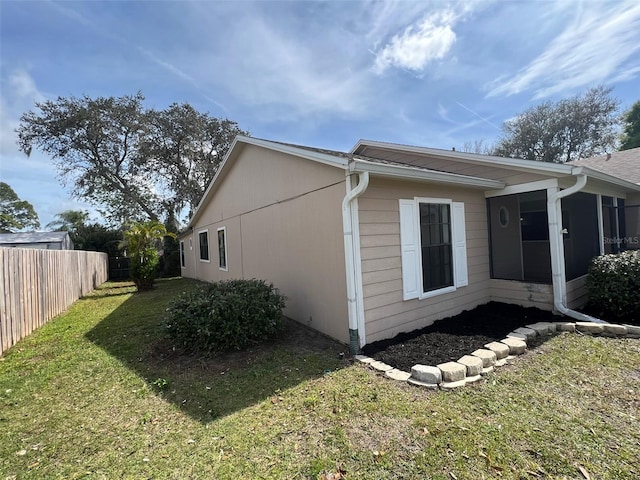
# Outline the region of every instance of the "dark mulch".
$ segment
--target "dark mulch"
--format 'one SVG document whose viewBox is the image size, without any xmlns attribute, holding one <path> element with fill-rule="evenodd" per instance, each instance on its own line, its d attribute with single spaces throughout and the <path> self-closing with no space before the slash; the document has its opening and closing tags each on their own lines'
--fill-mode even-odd
<svg viewBox="0 0 640 480">
<path fill-rule="evenodd" d="M 365 346 L 362 350 L 364 354 L 401 370 L 410 371 L 414 364 L 434 365 L 457 360 L 490 342 L 500 340 L 516 328 L 542 321 L 561 321 L 563 317 L 558 317 L 549 312 L 534 308 L 528 308 L 496 302 L 490 302 L 471 310 L 465 311 L 456 316 L 440 320 L 425 328 L 406 333 L 402 333 L 391 339 L 379 341 Z"/>
</svg>

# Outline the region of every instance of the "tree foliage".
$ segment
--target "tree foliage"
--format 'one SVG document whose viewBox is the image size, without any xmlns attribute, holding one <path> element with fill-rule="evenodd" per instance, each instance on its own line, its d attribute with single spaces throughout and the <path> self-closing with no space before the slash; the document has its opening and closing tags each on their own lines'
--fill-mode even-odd
<svg viewBox="0 0 640 480">
<path fill-rule="evenodd" d="M 17 130 L 19 148 L 29 155 L 34 147 L 52 157 L 63 185 L 70 187 L 72 195 L 96 205 L 107 219 L 119 224 L 133 221 L 179 219 L 184 208 L 194 209 L 206 187 L 213 177 L 233 138 L 239 134 L 248 134 L 239 129 L 235 122 L 200 113 L 187 104 L 174 104 L 165 110 L 144 109 L 144 96 L 139 93 L 131 96 L 91 98 L 87 96 L 63 98 L 36 103 L 36 111 L 29 111 L 22 116 Z"/>
<path fill-rule="evenodd" d="M 40 227 L 38 216 L 33 207 L 28 201 L 21 200 L 12 188 L 6 182 L 0 182 L 0 233 L 12 233 L 24 230 L 33 231 Z"/>
<path fill-rule="evenodd" d="M 623 133 L 621 139 L 620 151 L 640 147 L 640 101 L 637 101 L 628 111 L 623 114 L 622 122 L 623 124 Z"/>
<path fill-rule="evenodd" d="M 583 95 L 579 95 L 554 103 L 548 101 L 530 108 L 515 118 L 504 123 L 502 127 L 504 135 L 498 141 L 493 153 L 497 155 L 532 160 L 559 163 L 602 154 L 615 149 L 617 137 L 617 129 L 620 122 L 617 112 L 619 101 L 611 96 L 611 88 L 600 86 L 589 90 Z"/>
<path fill-rule="evenodd" d="M 215 175 L 224 155 L 229 149 L 235 137 L 240 134 L 248 134 L 239 129 L 236 123 L 229 120 L 216 118 L 196 111 L 190 104 L 174 104 L 161 111 L 149 111 L 147 117 L 148 130 L 141 147 L 141 154 L 147 160 L 145 166 L 148 175 L 157 174 L 162 180 L 162 186 L 167 193 L 164 199 L 167 212 L 177 212 L 186 206 L 193 213 L 207 186 Z"/>
<path fill-rule="evenodd" d="M 46 225 L 47 229 L 69 232 L 70 237 L 74 244 L 74 248 L 78 250 L 98 251 L 107 253 L 111 256 L 117 256 L 119 252 L 119 244 L 122 238 L 122 233 L 118 230 L 107 227 L 96 222 L 89 222 L 89 212 L 78 210 L 67 210 L 55 215 L 55 220 Z"/>
<path fill-rule="evenodd" d="M 126 249 L 131 260 L 130 267 L 131 276 L 139 292 L 153 288 L 153 283 L 156 277 L 159 263 L 159 257 L 157 246 L 165 236 L 175 237 L 175 234 L 169 232 L 163 224 L 155 220 L 150 221 L 133 223 L 124 233 L 124 238 L 123 245 Z"/>
</svg>

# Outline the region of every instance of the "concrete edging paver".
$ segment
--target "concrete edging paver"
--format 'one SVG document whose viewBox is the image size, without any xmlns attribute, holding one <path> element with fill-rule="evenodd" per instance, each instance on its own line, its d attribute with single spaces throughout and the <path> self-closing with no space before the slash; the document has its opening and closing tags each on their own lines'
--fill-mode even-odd
<svg viewBox="0 0 640 480">
<path fill-rule="evenodd" d="M 364 364 L 368 365 L 393 380 L 406 382 L 423 388 L 449 390 L 479 381 L 485 375 L 493 371 L 495 367 L 503 366 L 511 359 L 526 352 L 527 342 L 539 336 L 547 336 L 559 332 L 564 332 L 606 336 L 614 338 L 640 338 L 640 326 L 611 324 L 588 322 L 540 322 L 519 328 L 508 334 L 506 338 L 497 342 L 490 342 L 483 348 L 464 356 L 456 362 L 448 362 L 434 366 L 416 364 L 410 372 L 406 372 L 364 355 L 355 355 L 355 359 Z"/>
</svg>

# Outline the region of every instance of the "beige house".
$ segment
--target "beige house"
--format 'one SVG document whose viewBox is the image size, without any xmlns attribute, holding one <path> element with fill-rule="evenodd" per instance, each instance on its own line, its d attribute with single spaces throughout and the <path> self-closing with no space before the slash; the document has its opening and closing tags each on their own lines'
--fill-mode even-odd
<svg viewBox="0 0 640 480">
<path fill-rule="evenodd" d="M 611 250 L 613 244 L 606 239 L 626 239 L 637 234 L 640 185 L 586 166 L 561 165 L 362 140 L 348 154 L 246 137 L 237 137 L 180 240 L 182 276 L 212 281 L 234 278 L 259 278 L 273 283 L 288 297 L 286 315 L 351 345 L 352 351 L 368 343 L 395 336 L 493 300 L 552 310 L 583 319 L 582 315 L 572 310 L 586 302 L 585 276 L 590 258 Z M 635 246 L 632 240 L 625 245 L 618 242 L 614 248 Z"/>
</svg>

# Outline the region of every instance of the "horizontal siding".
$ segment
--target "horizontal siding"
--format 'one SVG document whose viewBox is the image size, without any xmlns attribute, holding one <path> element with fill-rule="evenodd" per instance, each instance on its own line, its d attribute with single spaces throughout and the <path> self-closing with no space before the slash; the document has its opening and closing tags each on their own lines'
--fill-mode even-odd
<svg viewBox="0 0 640 480">
<path fill-rule="evenodd" d="M 527 307 L 534 306 L 546 310 L 551 310 L 553 306 L 553 301 L 552 286 L 545 284 L 539 284 L 507 280 L 491 279 L 490 284 L 491 300 L 501 302 L 521 305 Z"/>
<path fill-rule="evenodd" d="M 376 223 L 395 223 L 399 222 L 399 213 L 397 210 L 393 211 L 388 211 L 367 210 L 359 212 L 360 222 L 365 224 Z"/>
<path fill-rule="evenodd" d="M 373 283 L 368 284 L 363 286 L 363 292 L 364 296 L 369 297 L 373 297 L 377 295 L 398 291 L 402 292 L 402 281 L 399 279 L 392 279 L 392 280 Z"/>
<path fill-rule="evenodd" d="M 373 178 L 369 187 L 358 200 L 359 210 L 361 260 L 365 317 L 365 334 L 367 343 L 396 335 L 401 332 L 423 327 L 438 319 L 447 317 L 489 301 L 488 281 L 489 277 L 488 242 L 486 211 L 486 201 L 481 190 L 446 187 L 441 185 L 378 179 Z M 408 301 L 403 301 L 399 214 L 399 198 L 445 198 L 464 202 L 465 207 L 469 285 L 450 293 L 422 300 L 415 299 Z"/>
<path fill-rule="evenodd" d="M 401 259 L 399 255 L 392 257 L 379 259 L 367 260 L 362 261 L 362 273 L 370 273 L 376 271 L 388 270 L 393 269 L 397 269 L 401 268 Z"/>
<path fill-rule="evenodd" d="M 384 246 L 389 246 L 400 245 L 400 238 L 399 234 L 394 234 L 392 235 L 375 235 L 361 236 L 361 246 L 364 250 L 364 248 Z"/>
<path fill-rule="evenodd" d="M 391 338 L 400 333 L 412 331 L 430 325 L 435 321 L 456 315 L 465 310 L 471 309 L 487 301 L 485 290 L 475 290 L 451 300 L 442 300 L 430 306 L 428 316 L 424 314 L 424 307 L 420 306 L 395 315 L 392 315 L 373 321 L 367 323 L 366 337 L 368 343 L 387 338 Z"/>
<path fill-rule="evenodd" d="M 379 235 L 399 235 L 400 230 L 399 225 L 399 221 L 392 223 L 360 223 L 360 236 Z"/>
<path fill-rule="evenodd" d="M 369 285 L 376 284 L 382 282 L 393 280 L 401 280 L 401 267 L 389 270 L 379 271 L 363 272 L 362 276 L 364 289 Z"/>
<path fill-rule="evenodd" d="M 569 308 L 579 308 L 585 305 L 588 300 L 588 291 L 586 282 L 587 276 L 582 276 L 570 281 L 566 283 L 567 295 L 567 304 Z"/>
<path fill-rule="evenodd" d="M 394 257 L 398 256 L 398 249 L 397 245 L 388 245 L 390 246 L 371 247 L 361 248 L 361 256 L 362 260 L 378 259 Z"/>
</svg>

